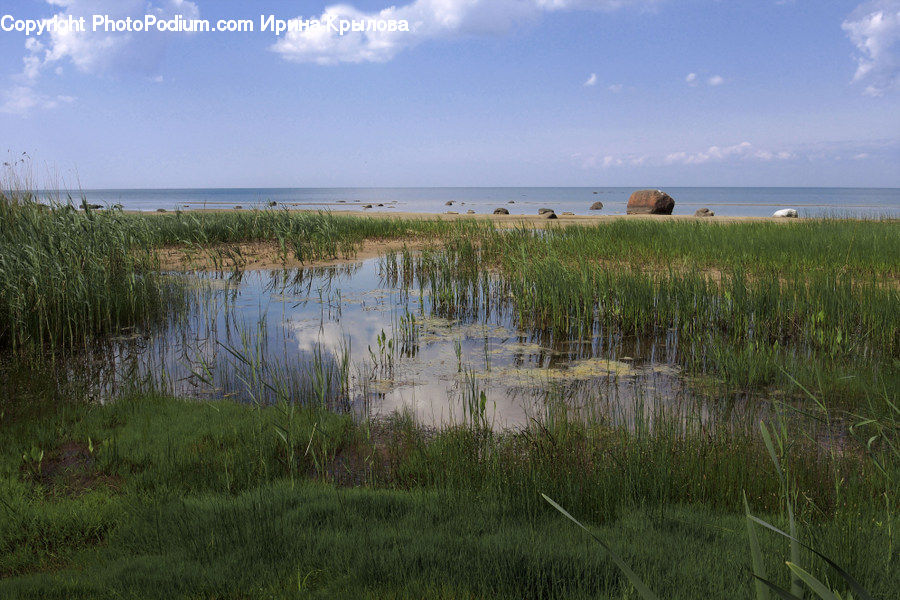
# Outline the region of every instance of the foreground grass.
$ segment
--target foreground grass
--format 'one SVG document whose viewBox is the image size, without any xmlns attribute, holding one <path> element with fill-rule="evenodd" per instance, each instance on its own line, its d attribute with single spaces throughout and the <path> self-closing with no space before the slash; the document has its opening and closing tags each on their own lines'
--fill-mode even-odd
<svg viewBox="0 0 900 600">
<path fill-rule="evenodd" d="M 282 483 L 259 488 L 233 497 L 208 495 L 129 506 L 116 515 L 122 519 L 101 548 L 85 550 L 74 556 L 75 566 L 52 574 L 30 575 L 0 582 L 0 593 L 21 598 L 338 598 L 629 598 L 627 585 L 597 549 L 561 523 L 555 514 L 528 521 L 503 516 L 488 502 L 461 509 L 440 494 L 357 490 L 335 490 Z M 749 598 L 747 576 L 740 570 L 747 561 L 742 519 L 711 514 L 703 510 L 675 507 L 659 512 L 634 509 L 598 529 L 645 579 L 671 598 Z M 772 554 L 784 551 L 774 541 L 765 547 Z M 898 583 L 883 574 L 884 586 Z"/>
<path fill-rule="evenodd" d="M 337 415 L 309 409 L 297 411 L 289 422 L 277 407 L 260 409 L 224 402 L 199 403 L 158 397 L 132 397 L 107 406 L 31 402 L 3 405 L 5 431 L 0 454 L 0 596 L 18 598 L 117 598 L 376 597 L 627 598 L 629 587 L 603 553 L 540 501 L 539 490 L 549 491 L 591 523 L 652 587 L 668 598 L 750 597 L 746 532 L 739 505 L 743 488 L 760 514 L 780 523 L 777 479 L 765 465 L 764 450 L 748 439 L 741 450 L 712 443 L 699 470 L 680 458 L 679 440 L 664 432 L 652 440 L 588 436 L 588 431 L 557 427 L 538 440 L 536 431 L 506 440 L 468 427 L 426 434 L 401 421 L 377 432 Z M 803 454 L 803 460 L 787 460 L 801 496 L 805 538 L 847 568 L 879 597 L 899 585 L 893 536 L 896 490 L 858 461 L 849 462 L 836 496 L 825 501 L 830 462 Z M 782 539 L 762 537 L 770 573 L 779 573 L 787 550 Z M 610 453 L 620 465 L 589 465 L 588 459 Z M 658 457 L 646 453 L 658 445 Z M 740 470 L 741 461 L 756 466 Z"/>
<path fill-rule="evenodd" d="M 627 588 L 615 570 L 589 543 L 562 527 L 555 514 L 529 521 L 505 517 L 488 502 L 461 509 L 441 494 L 358 490 L 339 490 L 279 483 L 234 496 L 206 495 L 104 508 L 115 525 L 101 547 L 74 553 L 72 567 L 50 574 L 28 575 L 0 581 L 0 590 L 6 597 L 27 598 L 335 598 L 614 598 L 627 597 Z M 676 507 L 657 514 L 635 509 L 599 529 L 651 584 L 670 591 L 670 597 L 750 597 L 740 592 L 747 580 L 740 570 L 746 555 L 741 519 Z M 98 509 L 86 502 L 69 513 L 70 522 Z"/>
</svg>

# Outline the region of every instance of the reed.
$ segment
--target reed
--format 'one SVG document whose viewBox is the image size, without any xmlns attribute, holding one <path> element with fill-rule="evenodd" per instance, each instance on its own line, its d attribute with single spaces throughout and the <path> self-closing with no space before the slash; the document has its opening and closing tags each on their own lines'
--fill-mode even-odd
<svg viewBox="0 0 900 600">
<path fill-rule="evenodd" d="M 26 179 L 7 169 L 0 181 L 0 348 L 38 348 L 51 351 L 76 347 L 102 334 L 128 327 L 142 327 L 173 313 L 184 300 L 178 280 L 161 273 L 157 250 L 175 245 L 187 252 L 202 252 L 216 267 L 239 269 L 244 262 L 239 243 L 263 241 L 276 243 L 282 256 L 304 261 L 352 257 L 364 240 L 427 237 L 471 232 L 485 227 L 472 222 L 452 224 L 432 220 L 364 219 L 329 214 L 264 210 L 230 213 L 177 213 L 156 215 L 129 214 L 115 208 L 93 210 L 83 199 L 40 197 Z"/>
<path fill-rule="evenodd" d="M 38 202 L 31 193 L 7 190 L 0 191 L 0 347 L 21 351 L 33 348 L 55 350 L 75 347 L 96 335 L 142 324 L 161 318 L 175 310 L 183 300 L 177 282 L 160 273 L 155 255 L 127 223 L 128 219 L 117 211 L 78 211 L 73 206 L 57 204 L 51 208 Z"/>
<path fill-rule="evenodd" d="M 555 340 L 590 339 L 600 330 L 643 339 L 672 339 L 666 359 L 680 364 L 690 372 L 707 375 L 734 389 L 764 389 L 773 385 L 796 393 L 801 390 L 785 373 L 828 400 L 858 402 L 880 390 L 900 387 L 895 361 L 900 349 L 900 229 L 895 222 L 834 222 L 825 220 L 795 225 L 744 223 L 730 225 L 636 222 L 615 222 L 594 227 L 572 227 L 547 230 L 483 231 L 480 238 L 452 236 L 440 250 L 389 258 L 393 269 L 410 271 L 397 279 L 428 292 L 435 312 L 447 317 L 513 314 L 517 327 Z"/>
</svg>

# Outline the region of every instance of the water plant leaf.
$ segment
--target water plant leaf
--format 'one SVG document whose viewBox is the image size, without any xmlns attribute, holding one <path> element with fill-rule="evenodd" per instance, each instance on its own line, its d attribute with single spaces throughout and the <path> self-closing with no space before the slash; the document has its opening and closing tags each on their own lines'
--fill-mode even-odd
<svg viewBox="0 0 900 600">
<path fill-rule="evenodd" d="M 660 600 L 617 554 L 601 539 L 588 528 L 576 519 L 561 506 L 554 501 L 545 494 L 541 494 L 545 501 L 586 532 L 606 550 L 612 560 L 638 592 L 644 600 Z"/>
<path fill-rule="evenodd" d="M 790 549 L 791 562 L 799 563 L 800 559 L 795 520 L 788 482 L 775 449 L 772 438 L 767 427 L 763 421 L 760 421 L 760 428 L 763 439 L 769 454 L 776 468 L 781 485 L 786 505 L 791 535 L 787 537 L 791 540 Z M 798 595 L 802 594 L 802 588 L 800 584 L 800 579 L 792 573 L 791 591 L 794 595 Z M 781 441 L 779 438 L 779 446 L 783 449 Z"/>
<path fill-rule="evenodd" d="M 771 458 L 776 468 L 780 481 L 784 484 L 784 475 L 770 434 L 767 427 L 764 422 L 760 421 L 760 428 L 764 443 Z"/>
<path fill-rule="evenodd" d="M 754 582 L 757 600 L 770 600 L 770 595 L 763 582 L 767 577 L 758 538 L 751 519 L 751 515 L 745 491 L 743 494 L 743 502 L 745 510 L 747 530 L 751 551 L 751 556 L 753 569 L 753 573 L 756 578 Z"/>
<path fill-rule="evenodd" d="M 801 567 L 791 562 L 786 562 L 789 569 L 801 579 L 823 600 L 841 600 L 838 596 L 824 584 L 819 580 Z"/>
</svg>

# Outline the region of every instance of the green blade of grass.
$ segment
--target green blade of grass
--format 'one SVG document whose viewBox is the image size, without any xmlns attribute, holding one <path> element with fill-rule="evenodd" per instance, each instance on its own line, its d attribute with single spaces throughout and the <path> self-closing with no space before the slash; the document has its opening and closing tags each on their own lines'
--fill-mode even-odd
<svg viewBox="0 0 900 600">
<path fill-rule="evenodd" d="M 772 582 L 754 575 L 755 579 L 761 582 L 771 590 L 780 598 L 783 600 L 803 600 L 803 598 L 794 594 Z"/>
<path fill-rule="evenodd" d="M 605 549 L 613 561 L 639 593 L 644 600 L 658 600 L 658 598 L 631 569 L 608 545 L 583 524 L 576 519 L 561 506 L 544 494 L 541 494 L 545 501 L 586 532 Z"/>
<path fill-rule="evenodd" d="M 745 510 L 747 530 L 751 551 L 751 556 L 753 568 L 753 573 L 756 578 L 754 582 L 757 600 L 770 600 L 770 595 L 763 582 L 767 577 L 758 538 L 754 528 L 745 492 L 743 494 L 743 501 Z"/>
<path fill-rule="evenodd" d="M 789 569 L 795 574 L 823 600 L 840 600 L 839 597 L 824 584 L 808 572 L 799 566 L 791 562 L 786 562 Z"/>
<path fill-rule="evenodd" d="M 766 448 L 776 468 L 781 484 L 786 506 L 791 534 L 790 554 L 792 563 L 800 563 L 799 548 L 796 538 L 796 523 L 787 478 L 782 467 L 774 446 L 772 439 L 767 427 L 763 421 L 760 421 L 760 428 Z M 800 580 L 796 575 L 792 573 L 791 592 L 795 595 L 802 595 L 802 588 Z"/>
<path fill-rule="evenodd" d="M 874 598 L 848 573 L 826 556 L 808 545 L 792 537 L 788 534 L 755 516 L 750 516 L 751 520 L 764 527 L 765 527 L 778 534 L 793 540 L 823 560 L 837 572 L 845 581 L 854 593 L 862 600 L 874 600 Z"/>
</svg>

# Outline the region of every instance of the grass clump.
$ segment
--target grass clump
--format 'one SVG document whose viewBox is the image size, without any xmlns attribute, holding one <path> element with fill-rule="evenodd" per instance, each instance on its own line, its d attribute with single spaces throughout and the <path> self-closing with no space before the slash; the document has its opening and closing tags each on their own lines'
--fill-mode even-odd
<svg viewBox="0 0 900 600">
<path fill-rule="evenodd" d="M 94 336 L 141 324 L 166 315 L 176 308 L 181 299 L 177 284 L 159 272 L 156 257 L 127 223 L 127 218 L 118 211 L 78 211 L 68 205 L 49 208 L 27 193 L 0 190 L 0 349 L 10 348 L 16 351 L 38 348 L 54 350 L 76 347 Z"/>
</svg>

